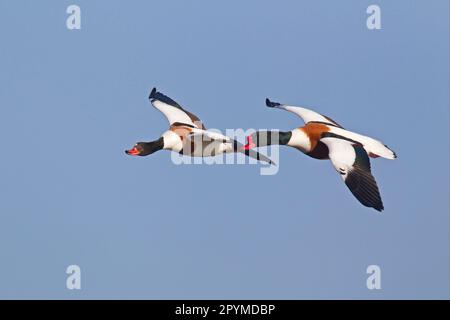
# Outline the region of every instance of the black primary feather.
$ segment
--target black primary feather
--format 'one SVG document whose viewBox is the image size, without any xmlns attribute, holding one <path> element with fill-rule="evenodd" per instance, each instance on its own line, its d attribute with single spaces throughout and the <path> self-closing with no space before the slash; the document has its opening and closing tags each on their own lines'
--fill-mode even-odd
<svg viewBox="0 0 450 320">
<path fill-rule="evenodd" d="M 281 104 L 280 103 L 271 101 L 267 98 L 266 99 L 266 106 L 269 107 L 273 108 L 276 107 L 281 106 Z"/>
<path fill-rule="evenodd" d="M 374 208 L 376 210 L 381 212 L 384 208 L 378 187 L 375 179 L 371 173 L 370 161 L 366 152 L 362 146 L 354 145 L 356 157 L 352 168 L 348 171 L 345 183 L 354 196 L 365 206 Z"/>
</svg>

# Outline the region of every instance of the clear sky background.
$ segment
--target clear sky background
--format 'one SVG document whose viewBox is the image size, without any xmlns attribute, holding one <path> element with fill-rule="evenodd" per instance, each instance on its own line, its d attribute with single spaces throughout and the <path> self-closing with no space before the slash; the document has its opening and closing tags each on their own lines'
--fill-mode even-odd
<svg viewBox="0 0 450 320">
<path fill-rule="evenodd" d="M 421 1 L 131 1 L 1 1 L 0 6 L 0 135 L 1 139 L 0 200 L 0 298 L 90 298 L 187 299 L 251 298 L 258 299 L 351 298 L 449 298 L 449 4 L 448 0 Z M 378 138 L 397 152 L 398 160 L 377 159 L 371 162 L 386 208 L 382 215 L 357 203 L 329 162 L 314 160 L 293 149 L 281 148 L 278 175 L 260 176 L 260 165 L 174 165 L 168 151 L 141 158 L 126 157 L 124 150 L 139 140 L 155 140 L 168 127 L 165 117 L 149 105 L 147 97 L 153 85 L 199 116 L 209 128 L 275 128 L 286 130 L 303 125 L 300 119 L 289 113 L 265 108 L 264 98 L 310 107 L 340 122 L 345 128 Z M 366 8 L 374 2 L 382 7 L 382 31 L 366 29 Z M 71 31 L 66 28 L 66 7 L 72 3 L 82 7 L 82 29 Z M 66 290 L 66 268 L 75 263 L 82 269 L 82 290 Z M 366 289 L 366 267 L 373 264 L 382 267 L 382 290 Z"/>
</svg>

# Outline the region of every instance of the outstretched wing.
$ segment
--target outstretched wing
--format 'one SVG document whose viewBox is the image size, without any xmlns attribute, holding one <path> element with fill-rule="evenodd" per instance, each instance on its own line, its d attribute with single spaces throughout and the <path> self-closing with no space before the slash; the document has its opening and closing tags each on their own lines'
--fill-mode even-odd
<svg viewBox="0 0 450 320">
<path fill-rule="evenodd" d="M 254 150 L 246 149 L 244 145 L 233 139 L 229 137 L 216 132 L 198 129 L 192 129 L 191 134 L 187 137 L 192 141 L 204 141 L 208 142 L 213 141 L 222 143 L 222 152 L 237 152 L 242 153 L 252 158 L 275 165 L 275 162 L 266 156 Z"/>
<path fill-rule="evenodd" d="M 159 92 L 154 87 L 149 96 L 150 101 L 153 106 L 164 114 L 168 120 L 171 125 L 175 124 L 184 125 L 201 129 L 205 129 L 203 124 L 198 117 L 191 113 L 185 110 L 176 102 L 170 98 Z"/>
<path fill-rule="evenodd" d="M 321 141 L 326 144 L 329 150 L 329 157 L 335 169 L 339 172 L 345 183 L 355 197 L 365 206 L 374 208 L 375 210 L 382 211 L 384 208 L 377 184 L 371 172 L 370 161 L 368 156 L 362 145 L 350 139 L 328 132 L 322 135 Z"/>
<path fill-rule="evenodd" d="M 315 122 L 327 124 L 341 128 L 344 128 L 329 117 L 322 115 L 312 110 L 301 107 L 285 105 L 280 103 L 271 101 L 267 97 L 266 102 L 266 106 L 273 108 L 283 109 L 287 111 L 291 112 L 299 116 L 306 123 L 311 122 Z"/>
</svg>

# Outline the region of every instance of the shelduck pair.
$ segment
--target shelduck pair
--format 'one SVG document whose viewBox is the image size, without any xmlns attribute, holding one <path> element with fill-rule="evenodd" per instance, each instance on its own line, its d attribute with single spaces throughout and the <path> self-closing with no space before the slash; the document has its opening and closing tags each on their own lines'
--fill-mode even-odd
<svg viewBox="0 0 450 320">
<path fill-rule="evenodd" d="M 215 132 L 208 131 L 198 117 L 182 108 L 178 103 L 154 89 L 151 92 L 149 98 L 152 105 L 166 116 L 170 125 L 169 129 L 157 140 L 150 142 L 138 142 L 129 150 L 124 151 L 129 155 L 138 156 L 146 156 L 163 149 L 169 150 L 193 157 L 206 157 L 231 152 L 239 152 L 256 159 L 272 164 L 275 164 L 271 159 L 253 149 L 259 147 L 271 145 L 285 145 L 296 149 L 315 159 L 329 159 L 353 195 L 365 206 L 373 208 L 381 212 L 384 208 L 376 181 L 371 173 L 371 169 L 369 157 L 376 158 L 397 159 L 396 154 L 384 144 L 375 139 L 346 130 L 336 122 L 330 118 L 308 109 L 300 107 L 280 104 L 266 99 L 267 107 L 287 110 L 297 115 L 305 122 L 305 126 L 288 131 L 271 130 L 265 131 L 258 131 L 247 137 L 247 144 L 244 145 L 228 137 Z"/>
</svg>

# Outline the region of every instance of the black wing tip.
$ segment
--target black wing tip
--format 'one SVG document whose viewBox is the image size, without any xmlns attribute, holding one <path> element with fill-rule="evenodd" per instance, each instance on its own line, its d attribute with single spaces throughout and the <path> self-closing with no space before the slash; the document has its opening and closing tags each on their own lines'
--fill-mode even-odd
<svg viewBox="0 0 450 320">
<path fill-rule="evenodd" d="M 151 91 L 149 97 L 149 99 L 154 99 L 156 98 L 157 90 L 155 86 Z"/>
<path fill-rule="evenodd" d="M 269 158 L 264 156 L 265 157 L 258 156 L 258 157 L 257 161 L 258 160 L 265 163 L 269 164 L 271 166 L 277 166 L 276 162 L 275 162 Z"/>
<path fill-rule="evenodd" d="M 271 107 L 272 108 L 276 107 L 281 106 L 281 104 L 277 102 L 270 101 L 269 97 L 268 99 L 267 97 L 265 101 L 267 107 Z"/>
<path fill-rule="evenodd" d="M 268 163 L 270 165 L 277 166 L 276 162 L 273 161 L 273 160 L 266 156 L 263 157 L 265 158 L 260 159 L 262 158 L 257 159 L 263 162 Z"/>
<path fill-rule="evenodd" d="M 371 200 L 373 201 L 363 203 L 363 201 L 357 197 L 357 198 L 360 202 L 362 204 L 365 206 L 373 209 L 380 213 L 384 210 L 384 206 L 381 200 L 381 198 L 375 199 L 377 200 Z"/>
<path fill-rule="evenodd" d="M 162 93 L 157 91 L 156 87 L 154 87 L 150 93 L 149 98 L 151 102 L 155 102 L 153 101 L 158 100 L 165 103 L 177 108 L 182 109 L 183 109 L 178 103 L 169 97 Z"/>
<path fill-rule="evenodd" d="M 352 171 L 349 172 L 345 180 L 347 186 L 358 201 L 363 205 L 367 207 L 372 208 L 381 213 L 384 209 L 384 205 L 376 182 L 373 176 L 366 170 L 359 167 L 355 167 Z"/>
<path fill-rule="evenodd" d="M 382 213 L 382 212 L 384 209 L 384 207 L 382 203 L 379 203 L 373 206 L 372 207 L 372 208 L 381 213 Z"/>
<path fill-rule="evenodd" d="M 396 152 L 391 149 L 386 145 L 383 145 L 392 152 L 394 160 L 395 159 L 399 158 L 398 157 L 396 153 Z"/>
</svg>

